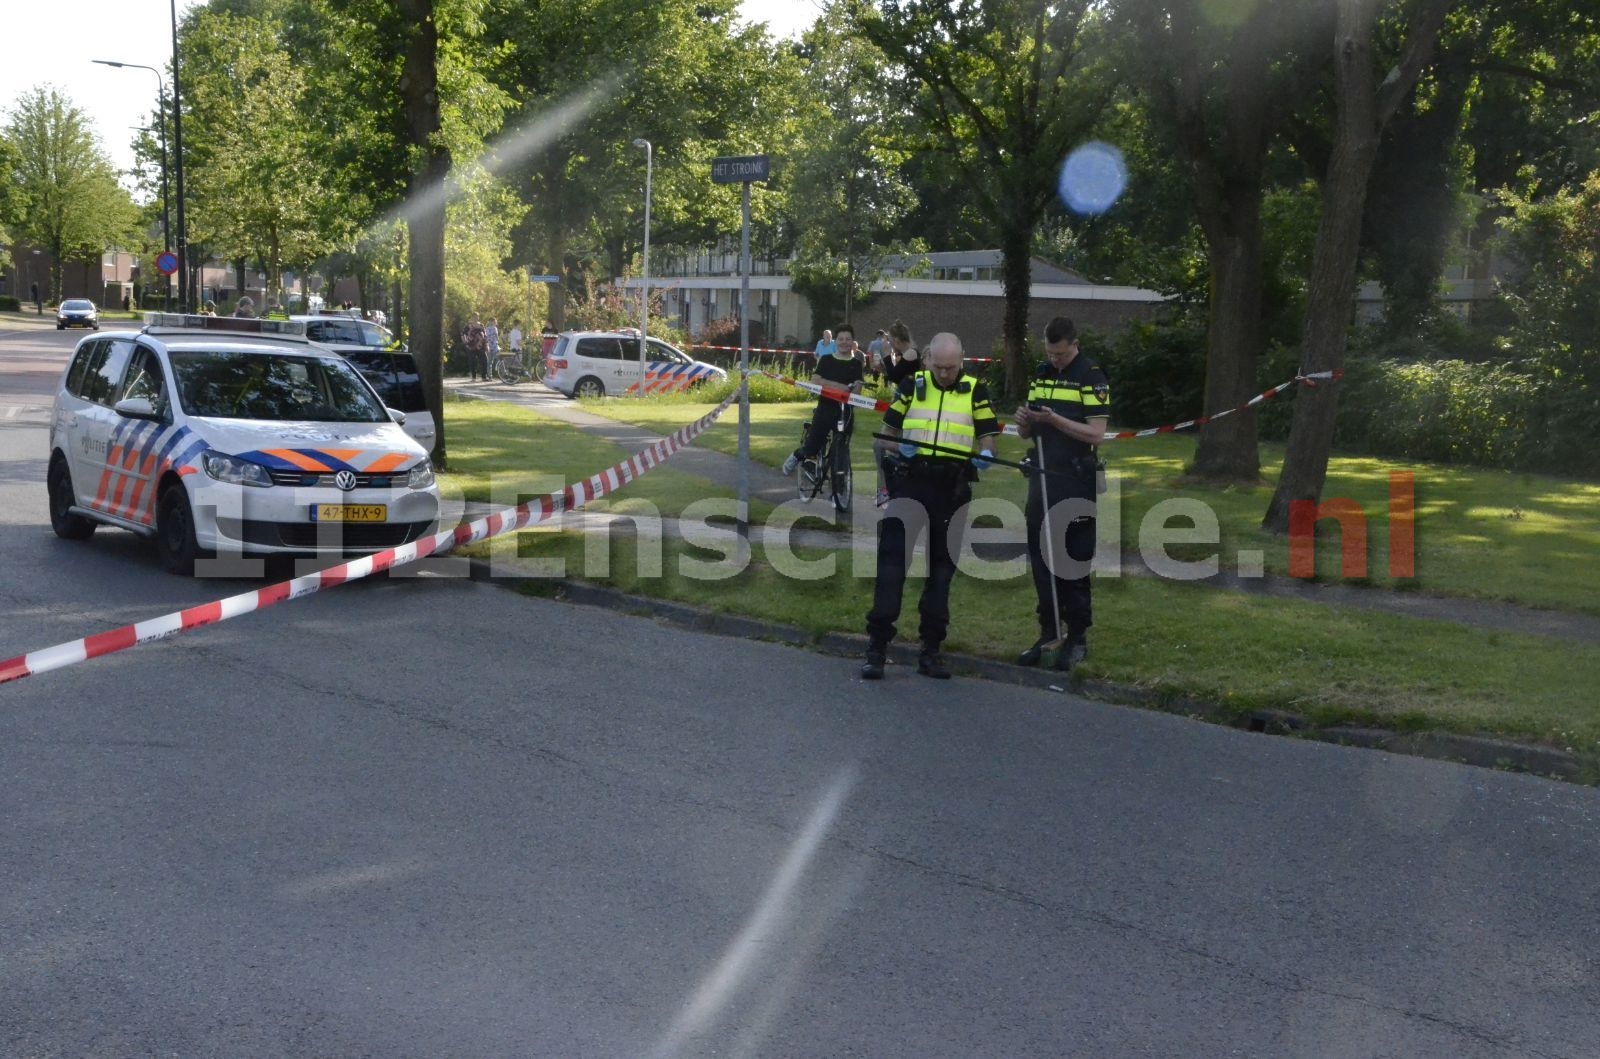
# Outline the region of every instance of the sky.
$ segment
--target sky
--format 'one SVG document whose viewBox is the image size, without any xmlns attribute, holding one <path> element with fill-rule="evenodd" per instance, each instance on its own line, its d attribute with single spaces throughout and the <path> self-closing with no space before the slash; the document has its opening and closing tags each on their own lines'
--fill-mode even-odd
<svg viewBox="0 0 1600 1059">
<path fill-rule="evenodd" d="M 5 0 L 5 25 L 11 44 L 0 67 L 0 111 L 8 115 L 20 96 L 36 86 L 50 84 L 63 91 L 89 117 L 103 149 L 119 172 L 133 167 L 133 127 L 146 123 L 156 107 L 157 76 L 145 70 L 96 66 L 91 60 L 102 59 L 158 67 L 164 80 L 171 56 L 171 8 L 168 0 Z M 743 16 L 751 22 L 766 22 L 775 36 L 796 36 L 819 15 L 818 0 L 743 0 Z M 177 0 L 178 17 L 199 4 L 198 0 Z M 62 35 L 70 29 L 70 41 Z"/>
</svg>

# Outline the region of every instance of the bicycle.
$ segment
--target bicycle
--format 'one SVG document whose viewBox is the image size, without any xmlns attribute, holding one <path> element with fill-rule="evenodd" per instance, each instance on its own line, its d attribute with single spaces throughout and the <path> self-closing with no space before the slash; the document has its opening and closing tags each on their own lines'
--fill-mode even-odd
<svg viewBox="0 0 1600 1059">
<path fill-rule="evenodd" d="M 816 499 L 827 487 L 831 501 L 838 512 L 846 514 L 850 510 L 853 493 L 853 474 L 850 461 L 849 444 L 853 426 L 853 406 L 844 405 L 835 426 L 825 441 L 822 449 L 815 458 L 802 459 L 799 464 L 798 489 L 799 498 L 804 501 Z"/>
<path fill-rule="evenodd" d="M 532 355 L 530 372 L 532 381 L 543 383 L 545 377 L 546 365 L 544 355 Z"/>
<path fill-rule="evenodd" d="M 531 381 L 532 375 L 516 354 L 501 354 L 496 356 L 493 371 L 495 375 L 503 383 L 508 384 Z"/>
</svg>

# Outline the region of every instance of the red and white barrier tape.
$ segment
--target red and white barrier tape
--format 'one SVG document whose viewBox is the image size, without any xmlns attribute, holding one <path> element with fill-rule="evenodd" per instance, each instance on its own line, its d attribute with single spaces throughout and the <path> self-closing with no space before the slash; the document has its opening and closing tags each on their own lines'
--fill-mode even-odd
<svg viewBox="0 0 1600 1059">
<path fill-rule="evenodd" d="M 755 347 L 750 347 L 750 353 L 762 353 L 783 354 L 791 357 L 796 355 L 811 356 L 817 356 L 814 350 L 781 348 Z M 721 351 L 740 352 L 743 347 L 735 346 L 719 345 L 707 343 L 693 343 L 687 348 L 717 350 Z M 968 362 L 985 363 L 993 363 L 998 358 L 968 356 L 963 359 Z"/>
<path fill-rule="evenodd" d="M 766 378 L 821 396 L 834 401 L 871 411 L 883 412 L 888 410 L 890 402 L 865 396 L 836 387 L 826 386 L 808 381 L 774 374 L 752 368 L 749 374 Z"/>
<path fill-rule="evenodd" d="M 1297 376 L 1255 396 L 1242 405 L 1207 416 L 1152 428 L 1108 433 L 1103 436 L 1105 441 L 1123 440 L 1155 436 L 1204 425 L 1210 422 L 1247 409 L 1272 398 L 1294 385 L 1316 386 L 1318 382 L 1336 380 L 1342 377 L 1342 370 L 1329 370 Z M 834 401 L 871 411 L 882 412 L 889 410 L 890 402 L 831 387 L 752 369 L 751 375 L 765 377 L 818 395 Z M 1016 424 L 1005 424 L 1002 432 L 1011 436 L 1020 436 Z"/>
<path fill-rule="evenodd" d="M 1215 420 L 1246 410 L 1274 397 L 1293 386 L 1300 385 L 1315 387 L 1318 382 L 1342 379 L 1342 370 L 1335 369 L 1297 376 L 1257 395 L 1242 405 L 1216 413 L 1194 419 L 1141 430 L 1109 433 L 1104 437 L 1106 441 L 1149 437 L 1204 425 Z"/>
<path fill-rule="evenodd" d="M 458 547 L 547 521 L 560 512 L 573 510 L 622 488 L 692 442 L 732 404 L 732 395 L 711 412 L 648 449 L 567 488 L 392 549 L 356 559 L 322 571 L 0 661 L 0 684 L 87 661 L 144 643 L 262 609 Z"/>
<path fill-rule="evenodd" d="M 789 356 L 802 355 L 815 355 L 813 350 L 780 348 L 758 347 L 753 346 L 748 349 L 752 353 L 760 353 L 781 354 Z M 704 349 L 736 352 L 740 352 L 743 347 L 712 344 L 708 343 L 691 343 L 688 348 L 693 349 Z"/>
</svg>

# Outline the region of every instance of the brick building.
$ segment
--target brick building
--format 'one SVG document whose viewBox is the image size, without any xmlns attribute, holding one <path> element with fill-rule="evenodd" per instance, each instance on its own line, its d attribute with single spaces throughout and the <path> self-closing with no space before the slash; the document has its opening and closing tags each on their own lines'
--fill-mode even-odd
<svg viewBox="0 0 1600 1059">
<path fill-rule="evenodd" d="M 1001 251 L 985 250 L 892 257 L 883 262 L 883 275 L 865 304 L 856 306 L 850 315 L 864 345 L 876 331 L 901 318 L 921 345 L 940 330 L 957 333 L 971 356 L 987 355 L 1001 344 L 1005 296 L 1000 281 Z M 1167 300 L 1160 293 L 1139 288 L 1098 284 L 1043 259 L 1033 259 L 1029 328 L 1037 334 L 1049 319 L 1060 314 L 1100 334 L 1113 334 L 1132 320 L 1152 318 Z M 740 285 L 735 254 L 669 255 L 664 273 L 650 278 L 652 291 L 660 291 L 667 311 L 695 339 L 708 321 L 737 314 Z M 789 288 L 785 261 L 754 263 L 750 284 L 752 324 L 776 341 L 809 349 L 822 329 L 834 327 L 839 321 L 813 321 L 808 301 Z M 616 279 L 617 286 L 637 290 L 638 278 Z"/>
</svg>

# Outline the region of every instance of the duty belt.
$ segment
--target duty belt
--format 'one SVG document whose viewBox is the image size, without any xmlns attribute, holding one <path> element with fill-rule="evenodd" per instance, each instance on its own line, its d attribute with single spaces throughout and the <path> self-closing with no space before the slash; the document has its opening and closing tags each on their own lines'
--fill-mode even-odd
<svg viewBox="0 0 1600 1059">
<path fill-rule="evenodd" d="M 907 465 L 910 477 L 939 481 L 953 481 L 964 477 L 968 464 L 962 460 L 922 457 L 916 457 L 909 460 Z"/>
</svg>

